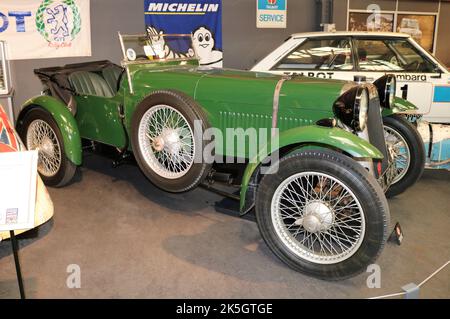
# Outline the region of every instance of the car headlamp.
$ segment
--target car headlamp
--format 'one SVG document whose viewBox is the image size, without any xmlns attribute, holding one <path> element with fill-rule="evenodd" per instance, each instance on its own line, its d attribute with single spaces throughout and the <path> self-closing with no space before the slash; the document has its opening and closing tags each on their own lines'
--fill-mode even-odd
<svg viewBox="0 0 450 319">
<path fill-rule="evenodd" d="M 369 94 L 367 89 L 365 88 L 360 88 L 357 92 L 354 104 L 354 110 L 355 114 L 354 119 L 354 126 L 356 130 L 363 131 L 365 128 L 367 124 L 368 117 L 369 99 Z"/>
<path fill-rule="evenodd" d="M 364 86 L 356 86 L 351 89 L 347 91 L 342 95 L 338 99 L 333 106 L 333 110 L 335 115 L 342 123 L 356 131 L 363 131 L 366 127 L 368 118 L 369 98 L 369 94 L 368 89 Z"/>
<path fill-rule="evenodd" d="M 396 90 L 396 80 L 395 76 L 391 74 L 386 74 L 388 75 L 383 76 L 375 81 L 373 84 L 377 87 L 378 95 L 379 93 L 380 103 L 381 105 L 386 108 L 391 108 L 393 107 Z"/>
</svg>

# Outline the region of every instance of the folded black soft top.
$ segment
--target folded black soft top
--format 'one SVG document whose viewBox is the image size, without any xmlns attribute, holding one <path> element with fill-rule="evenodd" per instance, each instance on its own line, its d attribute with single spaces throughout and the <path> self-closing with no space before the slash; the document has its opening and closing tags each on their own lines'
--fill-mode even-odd
<svg viewBox="0 0 450 319">
<path fill-rule="evenodd" d="M 63 66 L 49 67 L 44 68 L 34 69 L 34 73 L 39 76 L 39 75 L 43 75 L 49 77 L 56 75 L 63 74 L 67 75 L 73 72 L 78 71 L 84 71 L 97 72 L 107 67 L 120 67 L 109 60 L 102 60 L 100 61 L 94 61 L 81 63 L 69 64 Z"/>
<path fill-rule="evenodd" d="M 101 74 L 102 70 L 110 67 L 123 69 L 122 68 L 108 60 L 103 60 L 99 61 L 95 61 L 82 63 L 69 64 L 62 66 L 50 67 L 35 69 L 34 72 L 39 78 L 44 86 L 49 92 L 53 96 L 59 99 L 67 105 L 71 104 L 71 96 L 76 94 L 69 81 L 69 75 L 75 72 L 80 71 L 95 72 Z"/>
</svg>

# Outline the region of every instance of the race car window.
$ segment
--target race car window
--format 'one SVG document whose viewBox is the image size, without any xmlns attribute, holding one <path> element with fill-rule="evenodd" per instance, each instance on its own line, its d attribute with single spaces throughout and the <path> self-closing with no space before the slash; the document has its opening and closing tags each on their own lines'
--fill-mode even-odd
<svg viewBox="0 0 450 319">
<path fill-rule="evenodd" d="M 351 42 L 349 38 L 320 39 L 308 39 L 303 42 L 286 56 L 271 69 L 274 70 L 353 70 L 354 67 L 353 62 Z"/>
<path fill-rule="evenodd" d="M 430 73 L 435 71 L 435 65 L 424 55 L 417 50 L 411 43 L 406 40 L 402 39 L 403 40 L 387 40 L 388 45 L 395 51 L 397 52 L 400 57 L 401 62 L 403 63 L 402 67 L 405 71 L 418 72 Z"/>
<path fill-rule="evenodd" d="M 356 41 L 357 45 L 357 57 L 359 69 L 363 71 L 378 71 L 382 72 L 387 71 L 416 72 L 433 72 L 434 66 L 426 57 L 422 55 L 405 39 L 359 39 Z"/>
</svg>

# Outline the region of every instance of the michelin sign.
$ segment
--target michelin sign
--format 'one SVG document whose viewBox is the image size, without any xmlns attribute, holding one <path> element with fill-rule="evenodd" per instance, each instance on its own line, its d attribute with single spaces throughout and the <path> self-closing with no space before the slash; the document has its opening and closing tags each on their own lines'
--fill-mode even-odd
<svg viewBox="0 0 450 319">
<path fill-rule="evenodd" d="M 222 5 L 221 0 L 181 0 L 177 1 L 169 0 L 144 0 L 146 29 L 148 34 L 154 37 L 160 34 L 193 34 L 193 44 L 195 51 L 199 57 L 201 65 L 213 67 L 222 67 L 223 54 L 222 51 L 222 27 L 221 19 Z M 166 57 L 180 57 L 192 55 L 188 47 L 179 46 L 175 47 L 173 43 L 159 43 L 164 49 Z M 160 41 L 164 41 L 164 37 L 159 37 Z"/>
<path fill-rule="evenodd" d="M 257 28 L 287 28 L 287 0 L 257 0 Z"/>
</svg>

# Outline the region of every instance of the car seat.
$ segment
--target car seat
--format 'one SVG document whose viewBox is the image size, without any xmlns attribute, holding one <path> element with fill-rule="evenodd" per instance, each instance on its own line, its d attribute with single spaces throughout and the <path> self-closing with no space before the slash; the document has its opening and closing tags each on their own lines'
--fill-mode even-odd
<svg viewBox="0 0 450 319">
<path fill-rule="evenodd" d="M 109 98 L 115 96 L 115 90 L 111 89 L 106 80 L 99 75 L 95 73 L 86 71 L 77 71 L 69 75 L 68 79 L 72 87 L 76 93 L 83 95 L 91 95 L 105 97 Z"/>
<path fill-rule="evenodd" d="M 115 65 L 114 65 L 106 67 L 102 70 L 102 74 L 107 83 L 114 94 L 117 93 L 119 81 L 121 75 L 123 71 L 123 69 Z"/>
<path fill-rule="evenodd" d="M 363 48 L 358 48 L 358 53 L 359 61 L 367 61 L 367 50 Z"/>
</svg>

